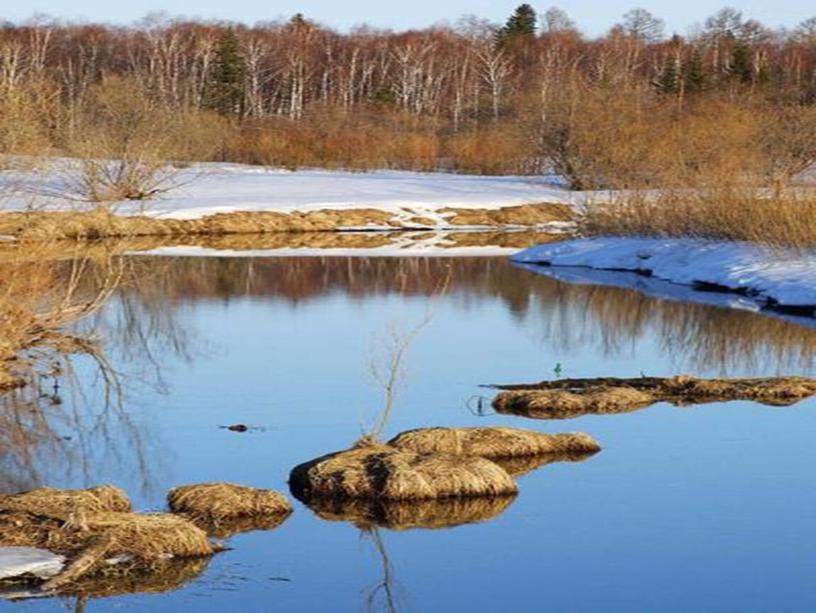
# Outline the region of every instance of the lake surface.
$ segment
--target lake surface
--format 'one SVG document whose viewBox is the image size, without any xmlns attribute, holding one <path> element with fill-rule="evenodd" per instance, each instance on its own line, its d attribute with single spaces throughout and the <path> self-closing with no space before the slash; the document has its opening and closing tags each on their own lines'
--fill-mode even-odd
<svg viewBox="0 0 816 613">
<path fill-rule="evenodd" d="M 85 327 L 103 337 L 107 372 L 89 357 L 74 357 L 72 371 L 42 383 L 36 432 L 7 437 L 0 463 L 0 487 L 9 492 L 45 484 L 60 487 L 112 483 L 127 489 L 139 510 L 163 509 L 166 490 L 180 484 L 221 480 L 286 491 L 289 469 L 304 461 L 351 445 L 384 402 L 370 373 L 390 330 L 409 331 L 426 318 L 430 321 L 409 348 L 405 376 L 386 435 L 421 426 L 511 425 L 550 432 L 585 431 L 599 440 L 604 451 L 582 462 L 550 464 L 521 478 L 518 499 L 486 521 L 442 529 L 363 529 L 348 521 L 326 521 L 296 501 L 294 514 L 277 529 L 240 534 L 189 582 L 167 593 L 122 595 L 79 602 L 69 598 L 1 604 L 9 610 L 294 611 L 811 611 L 816 609 L 816 445 L 816 401 L 781 408 L 736 401 L 682 409 L 662 404 L 636 412 L 559 421 L 538 421 L 492 414 L 488 407 L 493 392 L 481 384 L 532 382 L 560 376 L 717 375 L 816 375 L 816 332 L 803 325 L 744 311 L 658 300 L 624 289 L 570 285 L 511 265 L 505 258 L 183 258 L 134 256 L 126 261 L 134 276 Z M 5 413 L 17 411 L 32 398 L 6 398 Z M 221 427 L 240 422 L 251 429 L 239 434 Z"/>
</svg>

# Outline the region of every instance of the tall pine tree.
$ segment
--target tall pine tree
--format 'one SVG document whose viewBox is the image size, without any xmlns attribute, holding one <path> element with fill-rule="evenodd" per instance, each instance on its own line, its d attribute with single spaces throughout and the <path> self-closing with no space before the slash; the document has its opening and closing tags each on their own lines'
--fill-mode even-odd
<svg viewBox="0 0 816 613">
<path fill-rule="evenodd" d="M 522 38 L 532 38 L 536 35 L 537 17 L 535 10 L 530 5 L 525 3 L 517 7 L 513 13 L 508 19 L 505 26 L 497 32 L 497 42 L 502 45 L 514 40 Z"/>
<path fill-rule="evenodd" d="M 742 83 L 749 84 L 753 82 L 753 64 L 751 54 L 751 49 L 748 44 L 737 38 L 733 47 L 729 71 L 733 78 Z"/>
<path fill-rule="evenodd" d="M 705 89 L 706 85 L 706 75 L 701 54 L 698 48 L 694 48 L 690 57 L 683 67 L 683 73 L 684 87 L 686 92 L 699 92 Z"/>
<path fill-rule="evenodd" d="M 205 106 L 225 116 L 234 115 L 241 115 L 243 111 L 244 85 L 246 70 L 245 60 L 240 51 L 238 39 L 233 29 L 229 28 L 222 33 L 218 40 L 212 69 L 207 84 L 205 94 Z"/>
</svg>

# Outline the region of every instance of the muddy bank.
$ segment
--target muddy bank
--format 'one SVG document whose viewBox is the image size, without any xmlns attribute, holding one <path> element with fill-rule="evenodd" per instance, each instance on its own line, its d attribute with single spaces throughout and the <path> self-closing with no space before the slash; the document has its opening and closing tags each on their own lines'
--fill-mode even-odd
<svg viewBox="0 0 816 613">
<path fill-rule="evenodd" d="M 220 213 L 194 219 L 174 219 L 150 217 L 146 215 L 124 216 L 104 211 L 78 212 L 12 212 L 0 214 L 0 234 L 26 240 L 115 238 L 149 236 L 177 236 L 325 232 L 359 229 L 374 231 L 535 228 L 556 222 L 571 222 L 574 215 L 569 207 L 559 204 L 535 204 L 492 209 L 471 209 L 449 208 L 441 211 L 444 222 L 412 214 L 406 210 L 400 214 L 375 208 L 365 208 L 341 210 L 331 209 L 288 213 L 264 211 Z"/>
<path fill-rule="evenodd" d="M 679 376 L 671 378 L 644 377 L 628 379 L 613 378 L 567 379 L 530 384 L 491 386 L 505 391 L 497 395 L 492 404 L 496 412 L 543 419 L 561 419 L 590 414 L 612 414 L 629 412 L 661 402 L 682 406 L 740 400 L 750 401 L 772 406 L 788 406 L 816 394 L 816 379 L 793 377 L 738 379 L 699 379 L 688 376 Z"/>
</svg>

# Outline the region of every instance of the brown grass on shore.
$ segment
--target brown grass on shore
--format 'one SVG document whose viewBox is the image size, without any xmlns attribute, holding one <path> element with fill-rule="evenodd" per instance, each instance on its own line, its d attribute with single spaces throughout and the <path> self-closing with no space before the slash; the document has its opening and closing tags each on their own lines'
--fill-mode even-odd
<svg viewBox="0 0 816 613">
<path fill-rule="evenodd" d="M 172 219 L 159 219 L 143 215 L 135 216 L 119 216 L 106 209 L 90 211 L 52 212 L 0 213 L 0 234 L 31 241 L 70 239 L 74 240 L 152 236 L 184 236 L 315 232 L 330 232 L 349 227 L 375 226 L 382 229 L 405 230 L 432 229 L 436 227 L 431 221 L 415 217 L 397 221 L 393 213 L 377 209 L 359 208 L 344 210 L 322 210 L 289 213 L 250 211 L 216 214 L 197 219 L 180 220 Z M 447 208 L 443 211 L 449 226 L 482 226 L 492 228 L 515 227 L 533 227 L 556 221 L 572 221 L 572 214 L 568 207 L 558 204 L 541 203 L 490 210 Z"/>
<path fill-rule="evenodd" d="M 733 190 L 713 189 L 695 193 L 690 190 L 647 195 L 626 194 L 612 203 L 590 205 L 580 223 L 581 232 L 592 235 L 678 237 L 751 242 L 778 248 L 790 247 L 808 249 L 816 248 L 816 196 L 803 192 L 788 191 L 784 195 L 774 196 L 747 189 Z"/>
<path fill-rule="evenodd" d="M 787 406 L 816 394 L 816 379 L 797 377 L 786 377 L 755 379 L 699 379 L 688 376 L 679 376 L 671 378 L 644 377 L 629 379 L 606 378 L 592 379 L 567 379 L 528 385 L 497 386 L 505 391 L 497 395 L 492 406 L 499 412 L 546 419 L 562 419 L 587 414 L 610 414 L 628 412 L 660 402 L 667 402 L 679 406 L 738 400 L 751 401 L 773 406 Z"/>
<path fill-rule="evenodd" d="M 507 427 L 478 427 L 474 428 L 424 428 L 403 432 L 387 443 L 402 450 L 428 454 L 437 453 L 482 457 L 490 459 L 501 458 L 598 452 L 602 448 L 592 437 L 584 433 L 549 434 Z"/>
<path fill-rule="evenodd" d="M 295 467 L 290 473 L 290 488 L 299 499 L 306 501 L 318 498 L 397 500 L 409 501 L 446 498 L 513 495 L 518 491 L 514 480 L 498 465 L 484 458 L 437 454 L 428 455 L 399 450 L 389 446 L 364 441 L 349 450 L 327 455 Z"/>
<path fill-rule="evenodd" d="M 205 483 L 174 488 L 168 494 L 168 504 L 172 512 L 182 514 L 191 518 L 219 521 L 240 518 L 288 514 L 292 512 L 292 506 L 283 494 L 275 491 L 252 488 L 229 483 Z"/>
</svg>

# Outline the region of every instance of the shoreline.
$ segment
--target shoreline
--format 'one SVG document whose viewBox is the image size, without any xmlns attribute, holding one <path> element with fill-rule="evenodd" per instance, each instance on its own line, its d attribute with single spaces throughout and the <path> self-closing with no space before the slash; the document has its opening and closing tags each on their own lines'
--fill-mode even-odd
<svg viewBox="0 0 816 613">
<path fill-rule="evenodd" d="M 655 280 L 690 289 L 695 292 L 733 296 L 741 300 L 728 301 L 731 308 L 749 308 L 753 310 L 771 310 L 786 314 L 812 318 L 816 317 L 816 252 L 772 249 L 758 244 L 708 240 L 613 237 L 572 238 L 555 245 L 537 245 L 512 256 L 510 260 L 531 270 L 550 267 L 554 271 L 589 271 L 630 275 L 629 280 L 618 276 L 612 284 L 621 287 L 628 287 L 649 293 L 647 288 L 640 288 Z M 612 283 L 608 274 L 594 283 L 601 285 Z M 593 282 L 586 277 L 592 275 L 584 275 L 584 282 Z"/>
<path fill-rule="evenodd" d="M 574 218 L 571 208 L 562 204 L 543 203 L 495 208 L 438 208 L 435 219 L 418 211 L 399 210 L 394 211 L 371 208 L 328 209 L 289 212 L 267 211 L 240 211 L 214 214 L 192 219 L 180 219 L 138 215 L 126 216 L 104 210 L 88 212 L 60 211 L 0 212 L 0 234 L 8 240 L 42 241 L 47 240 L 93 240 L 109 238 L 174 237 L 324 233 L 457 232 L 503 232 L 536 231 L 564 232 L 574 230 Z"/>
</svg>

